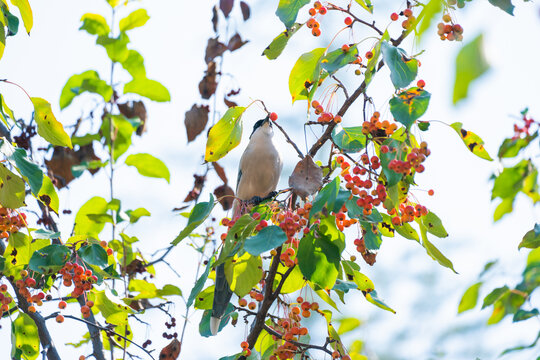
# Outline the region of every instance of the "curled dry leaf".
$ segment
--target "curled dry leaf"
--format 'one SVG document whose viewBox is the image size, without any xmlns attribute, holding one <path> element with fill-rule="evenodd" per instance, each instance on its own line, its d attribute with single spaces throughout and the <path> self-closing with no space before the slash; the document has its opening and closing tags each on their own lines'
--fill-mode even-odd
<svg viewBox="0 0 540 360">
<path fill-rule="evenodd" d="M 224 211 L 226 211 L 232 208 L 232 206 L 234 199 L 234 194 L 235 196 L 233 189 L 229 186 L 225 184 L 218 187 L 214 190 L 214 194 L 222 206 Z"/>
<path fill-rule="evenodd" d="M 361 253 L 362 256 L 364 260 L 368 265 L 372 266 L 375 264 L 376 260 L 376 255 L 378 254 L 369 251 L 368 249 L 366 252 Z"/>
<path fill-rule="evenodd" d="M 224 168 L 221 166 L 216 162 L 212 162 L 214 169 L 218 175 L 225 185 L 228 183 L 228 180 L 226 176 Z"/>
<path fill-rule="evenodd" d="M 199 90 L 201 95 L 203 99 L 209 99 L 215 92 L 217 88 L 216 75 L 216 65 L 213 61 L 208 64 L 208 68 L 205 75 L 199 84 Z"/>
<path fill-rule="evenodd" d="M 144 103 L 141 101 L 130 101 L 122 104 L 118 104 L 118 108 L 121 114 L 129 118 L 140 118 L 141 124 L 137 129 L 136 133 L 140 136 L 146 131 L 147 125 L 147 112 Z"/>
<path fill-rule="evenodd" d="M 100 161 L 101 159 L 95 155 L 92 143 L 81 147 L 76 151 L 63 147 L 55 147 L 52 156 L 50 160 L 45 160 L 45 163 L 48 169 L 48 175 L 53 181 L 56 187 L 60 189 L 68 185 L 74 178 L 72 171 L 72 166 L 79 165 L 83 162 Z M 88 169 L 92 174 L 92 175 L 99 171 L 99 167 L 95 169 Z"/>
<path fill-rule="evenodd" d="M 234 0 L 220 0 L 220 8 L 225 16 L 227 18 L 232 10 L 234 4 Z"/>
<path fill-rule="evenodd" d="M 222 55 L 228 48 L 227 46 L 219 41 L 217 37 L 215 38 L 210 38 L 208 41 L 206 50 L 205 59 L 206 63 L 209 64 L 217 57 L 222 56 Z"/>
<path fill-rule="evenodd" d="M 184 200 L 184 202 L 188 202 L 196 200 L 200 196 L 202 189 L 204 186 L 206 180 L 206 176 L 204 175 L 198 175 L 194 174 L 195 181 L 194 182 L 194 186 L 193 188 L 188 194 Z"/>
<path fill-rule="evenodd" d="M 224 100 L 224 102 L 228 108 L 235 107 L 239 105 L 236 102 L 229 100 L 225 97 Z"/>
<path fill-rule="evenodd" d="M 302 198 L 304 198 L 315 193 L 322 185 L 323 181 L 323 171 L 319 166 L 315 164 L 311 156 L 308 155 L 298 162 L 293 172 L 289 178 L 289 185 L 295 194 Z"/>
<path fill-rule="evenodd" d="M 181 346 L 180 340 L 179 342 L 176 338 L 172 340 L 170 344 L 163 348 L 159 356 L 159 360 L 176 360 L 178 357 L 180 352 Z"/>
<path fill-rule="evenodd" d="M 244 21 L 248 20 L 250 16 L 250 8 L 248 4 L 246 2 L 242 1 L 241 0 L 240 5 Z"/>
<path fill-rule="evenodd" d="M 197 105 L 194 104 L 190 110 L 185 113 L 185 121 L 184 121 L 187 134 L 188 142 L 193 141 L 199 134 L 203 132 L 206 127 L 208 120 L 209 106 Z"/>
<path fill-rule="evenodd" d="M 249 41 L 243 41 L 240 35 L 241 34 L 236 33 L 229 41 L 228 45 L 227 46 L 230 51 L 234 51 L 238 49 L 247 43 Z"/>
<path fill-rule="evenodd" d="M 218 15 L 217 6 L 214 6 L 212 9 L 212 15 L 213 13 L 212 20 L 211 19 L 214 32 L 217 32 L 218 21 L 219 17 Z"/>
</svg>

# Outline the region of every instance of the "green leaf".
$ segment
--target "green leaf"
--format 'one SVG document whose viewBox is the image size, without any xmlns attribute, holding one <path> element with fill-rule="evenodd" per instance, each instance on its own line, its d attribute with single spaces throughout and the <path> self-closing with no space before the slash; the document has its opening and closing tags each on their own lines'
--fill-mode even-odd
<svg viewBox="0 0 540 360">
<path fill-rule="evenodd" d="M 126 212 L 129 217 L 130 224 L 131 223 L 136 223 L 141 217 L 146 216 L 151 216 L 151 214 L 147 209 L 143 208 L 138 208 L 134 210 L 127 210 Z"/>
<path fill-rule="evenodd" d="M 34 321 L 30 316 L 20 311 L 18 317 L 12 322 L 11 331 L 11 336 L 12 350 L 11 355 L 13 359 L 18 352 L 19 356 L 24 356 L 24 359 L 29 360 L 35 360 L 39 355 L 40 343 L 38 329 Z"/>
<path fill-rule="evenodd" d="M 390 40 L 390 36 L 387 30 L 386 30 L 383 35 L 376 44 L 371 51 L 373 56 L 368 62 L 365 73 L 364 74 L 365 78 L 366 88 L 371 82 L 374 76 L 377 71 L 377 67 L 379 62 L 379 58 L 381 53 L 381 46 L 382 42 Z"/>
<path fill-rule="evenodd" d="M 462 128 L 462 123 L 456 122 L 450 125 L 458 134 L 464 143 L 471 152 L 477 156 L 483 159 L 491 161 L 493 160 L 483 146 L 484 142 L 479 136 L 472 132 L 466 130 Z"/>
<path fill-rule="evenodd" d="M 129 307 L 125 305 L 115 296 L 107 290 L 99 291 L 93 290 L 88 299 L 94 301 L 94 306 L 92 309 L 94 313 L 100 312 L 107 322 L 119 326 L 118 329 L 122 326 L 128 326 L 128 314 L 134 313 Z"/>
<path fill-rule="evenodd" d="M 212 257 L 208 262 L 208 263 L 204 272 L 203 273 L 196 282 L 190 294 L 186 304 L 186 308 L 192 307 L 191 306 L 195 299 L 201 291 L 204 286 L 204 285 L 207 280 L 214 263 L 215 257 Z"/>
<path fill-rule="evenodd" d="M 8 208 L 15 209 L 26 205 L 24 201 L 25 197 L 25 185 L 23 179 L 9 170 L 2 164 L 0 164 L 0 178 L 1 182 L 0 189 L 0 203 L 3 207 Z"/>
<path fill-rule="evenodd" d="M 56 232 L 48 230 L 40 229 L 39 229 L 35 231 L 34 230 L 32 238 L 37 239 L 56 239 L 60 238 L 61 234 L 60 232 Z"/>
<path fill-rule="evenodd" d="M 339 177 L 335 177 L 332 182 L 329 183 L 321 189 L 315 198 L 312 208 L 310 211 L 310 218 L 314 215 L 320 212 L 326 206 L 330 210 L 334 210 L 336 200 L 338 196 L 340 189 L 340 181 Z"/>
<path fill-rule="evenodd" d="M 107 35 L 105 36 L 99 36 L 96 41 L 96 44 L 103 46 L 106 50 L 107 54 L 111 61 L 121 63 L 127 59 L 129 53 L 128 52 L 127 44 L 130 42 L 129 38 L 125 32 L 121 32 L 117 38 L 112 38 Z"/>
<path fill-rule="evenodd" d="M 362 229 L 365 230 L 364 239 L 366 248 L 370 250 L 378 250 L 382 243 L 382 239 L 381 234 L 378 230 L 377 225 L 361 221 Z"/>
<path fill-rule="evenodd" d="M 399 93 L 398 95 L 393 97 L 390 101 L 390 110 L 396 121 L 402 123 L 408 130 L 415 121 L 421 117 L 426 111 L 428 107 L 431 95 L 429 92 L 417 87 L 413 87 Z"/>
<path fill-rule="evenodd" d="M 486 60 L 483 50 L 483 36 L 479 34 L 476 38 L 466 45 L 462 47 L 456 58 L 456 73 L 453 94 L 453 104 L 467 97 L 469 87 L 472 82 L 483 74 L 489 69 L 489 65 Z"/>
<path fill-rule="evenodd" d="M 131 139 L 133 134 L 136 129 L 130 121 L 121 115 L 113 115 L 107 114 L 102 120 L 101 132 L 107 141 L 107 144 L 110 148 L 111 139 L 111 135 L 114 139 L 113 150 L 113 158 L 115 161 L 128 150 L 131 145 L 132 141 Z M 112 118 L 113 125 L 111 130 L 110 122 Z"/>
<path fill-rule="evenodd" d="M 327 54 L 321 58 L 321 67 L 325 70 L 331 75 L 343 67 L 351 63 L 356 60 L 359 52 L 356 45 L 352 45 L 346 53 L 340 48 L 333 51 Z"/>
<path fill-rule="evenodd" d="M 59 209 L 59 197 L 55 188 L 50 178 L 46 174 L 43 178 L 41 189 L 39 190 L 38 197 L 41 202 L 46 205 L 50 207 L 54 212 L 58 213 Z"/>
<path fill-rule="evenodd" d="M 9 142 L 2 139 L 0 139 L 0 152 L 5 155 L 8 161 L 17 168 L 21 175 L 25 177 L 33 193 L 37 195 L 41 188 L 43 183 L 43 172 L 38 165 L 31 161 L 28 157 L 25 149 L 13 147 Z"/>
<path fill-rule="evenodd" d="M 280 0 L 276 12 L 276 14 L 281 21 L 283 22 L 287 29 L 291 28 L 294 24 L 296 20 L 299 10 L 310 2 L 310 0 Z"/>
<path fill-rule="evenodd" d="M 106 0 L 111 7 L 114 8 L 121 4 L 123 0 Z"/>
<path fill-rule="evenodd" d="M 38 134 L 51 144 L 57 146 L 65 146 L 72 148 L 71 140 L 69 136 L 65 131 L 61 123 L 57 121 L 52 111 L 50 103 L 43 99 L 42 98 L 32 97 L 31 100 L 34 106 L 34 119 L 38 126 Z"/>
<path fill-rule="evenodd" d="M 194 308 L 202 310 L 207 310 L 212 309 L 213 304 L 213 300 L 215 288 L 215 285 L 211 285 L 202 291 L 196 296 Z"/>
<path fill-rule="evenodd" d="M 128 156 L 125 161 L 125 164 L 129 166 L 134 166 L 140 174 L 147 177 L 162 178 L 170 182 L 170 175 L 169 171 L 167 167 L 162 161 L 155 157 L 149 154 L 145 153 L 141 153 L 137 154 L 133 154 Z"/>
<path fill-rule="evenodd" d="M 374 290 L 370 292 L 365 294 L 365 298 L 371 303 L 375 305 L 380 308 L 393 313 L 396 314 L 396 311 L 394 310 L 386 304 L 380 299 L 378 297 L 377 292 Z"/>
<path fill-rule="evenodd" d="M 335 245 L 338 249 L 341 254 L 345 248 L 345 234 L 338 229 L 336 223 L 336 218 L 333 214 L 324 218 L 320 220 L 319 228 L 316 230 L 318 234 L 325 237 Z"/>
<path fill-rule="evenodd" d="M 502 356 L 512 352 L 524 350 L 532 348 L 534 348 L 538 342 L 538 341 L 540 338 L 540 330 L 535 340 L 529 345 L 524 345 L 511 348 L 507 349 L 500 354 L 499 357 L 503 357 Z M 535 359 L 538 360 L 539 360 L 539 358 Z"/>
<path fill-rule="evenodd" d="M 463 295 L 460 301 L 458 308 L 458 314 L 472 309 L 476 306 L 478 300 L 479 290 L 483 282 L 479 282 L 474 284 L 467 289 Z"/>
<path fill-rule="evenodd" d="M 8 30 L 9 30 L 8 36 L 13 36 L 17 34 L 18 33 L 19 23 L 19 19 L 6 9 L 4 12 L 6 17 Z"/>
<path fill-rule="evenodd" d="M 81 207 L 77 213 L 75 218 L 74 235 L 87 235 L 91 237 L 97 238 L 99 234 L 103 229 L 106 223 L 97 223 L 90 220 L 87 215 L 90 214 L 105 214 L 107 210 L 107 202 L 104 198 L 96 196 L 90 199 Z"/>
<path fill-rule="evenodd" d="M 428 240 L 427 235 L 427 228 L 423 224 L 419 223 L 421 232 L 422 241 L 422 245 L 425 249 L 427 253 L 432 259 L 436 261 L 441 265 L 450 269 L 457 274 L 455 270 L 451 261 L 446 257 Z"/>
<path fill-rule="evenodd" d="M 246 109 L 245 107 L 236 106 L 229 108 L 220 120 L 210 129 L 206 145 L 205 156 L 205 161 L 210 162 L 215 162 L 223 157 L 240 143 L 243 129 L 242 115 Z"/>
<path fill-rule="evenodd" d="M 404 223 L 404 224 L 398 226 L 392 225 L 397 233 L 405 238 L 410 240 L 414 240 L 420 242 L 419 236 L 416 230 L 408 223 Z"/>
<path fill-rule="evenodd" d="M 517 311 L 514 315 L 513 320 L 513 322 L 517 322 L 526 320 L 533 317 L 539 317 L 540 313 L 538 309 L 535 308 L 531 310 L 525 310 L 521 309 Z"/>
<path fill-rule="evenodd" d="M 516 139 L 512 138 L 508 138 L 504 140 L 499 149 L 498 154 L 498 158 L 511 158 L 517 156 L 521 150 L 525 149 L 530 143 L 538 137 L 538 131 L 532 135 L 528 135 L 524 138 L 518 138 Z"/>
<path fill-rule="evenodd" d="M 429 29 L 433 20 L 437 18 L 437 16 L 442 10 L 442 4 L 443 4 L 441 0 L 430 0 L 423 8 L 418 16 L 419 22 L 416 28 L 416 36 L 419 43 L 423 39 L 423 35 L 425 31 Z"/>
<path fill-rule="evenodd" d="M 304 278 L 299 268 L 300 267 L 295 266 L 292 271 L 286 279 L 281 289 L 281 294 L 287 294 L 292 293 L 299 290 L 304 287 L 305 283 Z M 278 272 L 275 279 L 274 284 L 274 291 L 278 285 L 282 278 L 282 274 L 283 274 L 289 269 L 280 263 L 278 266 Z"/>
<path fill-rule="evenodd" d="M 124 85 L 124 93 L 134 93 L 142 96 L 154 101 L 161 102 L 167 102 L 171 100 L 170 94 L 166 87 L 159 82 L 145 78 L 137 78 Z"/>
<path fill-rule="evenodd" d="M 535 224 L 534 228 L 526 233 L 523 238 L 518 247 L 518 249 L 525 248 L 534 249 L 539 247 L 540 245 L 540 224 Z"/>
<path fill-rule="evenodd" d="M 199 331 L 200 335 L 204 337 L 208 337 L 212 336 L 210 329 L 210 321 L 212 310 L 205 310 L 199 324 Z M 234 307 L 230 302 L 222 318 L 218 330 L 218 332 L 222 330 L 228 323 L 234 310 Z"/>
<path fill-rule="evenodd" d="M 373 12 L 373 6 L 371 2 L 371 0 L 355 0 L 359 5 L 370 13 L 372 14 Z"/>
<path fill-rule="evenodd" d="M 201 202 L 195 205 L 191 212 L 189 216 L 187 225 L 180 233 L 172 242 L 171 245 L 176 245 L 182 240 L 186 237 L 190 235 L 199 225 L 203 223 L 211 212 L 214 206 L 214 198 L 212 194 L 210 194 L 210 198 L 208 202 Z"/>
<path fill-rule="evenodd" d="M 443 238 L 449 236 L 443 225 L 441 219 L 437 215 L 430 211 L 427 215 L 421 217 L 420 219 L 422 223 L 426 228 L 428 232 L 440 238 Z"/>
<path fill-rule="evenodd" d="M 109 34 L 111 30 L 106 20 L 102 15 L 90 13 L 87 13 L 82 16 L 81 20 L 83 24 L 81 26 L 78 30 L 86 30 L 89 34 L 94 35 L 103 36 Z"/>
<path fill-rule="evenodd" d="M 97 94 L 101 96 L 105 102 L 108 102 L 111 98 L 113 94 L 113 89 L 105 81 L 101 79 L 96 71 L 92 70 L 88 70 L 80 74 L 77 74 L 70 77 L 62 90 L 60 97 L 60 108 L 63 109 L 70 105 L 75 97 L 85 92 L 89 92 Z"/>
<path fill-rule="evenodd" d="M 14 280 L 21 279 L 20 270 L 29 263 L 31 257 L 34 252 L 50 244 L 50 240 L 40 239 L 32 239 L 20 231 L 16 233 L 12 233 L 8 239 L 8 245 L 4 252 L 5 262 L 3 275 L 8 276 L 13 276 Z"/>
<path fill-rule="evenodd" d="M 34 271 L 45 274 L 51 274 L 56 272 L 62 268 L 69 259 L 71 252 L 69 248 L 63 245 L 53 244 L 35 251 L 29 261 L 29 268 Z"/>
<path fill-rule="evenodd" d="M 387 145 L 391 151 L 384 153 L 381 152 L 379 157 L 380 157 L 381 164 L 384 175 L 387 181 L 387 187 L 389 188 L 399 183 L 403 177 L 402 173 L 398 173 L 388 167 L 390 163 L 393 159 L 404 160 L 407 155 L 405 151 L 402 151 L 403 144 L 404 143 L 398 140 L 389 138 L 384 141 L 382 145 Z"/>
<path fill-rule="evenodd" d="M 108 264 L 108 256 L 106 251 L 101 245 L 97 244 L 91 244 L 86 246 L 81 247 L 78 251 L 78 255 L 87 263 L 97 266 L 102 267 L 106 267 Z"/>
<path fill-rule="evenodd" d="M 339 320 L 339 327 L 337 331 L 338 334 L 341 335 L 354 330 L 358 328 L 361 324 L 360 320 L 356 318 L 344 318 Z"/>
<path fill-rule="evenodd" d="M 512 4 L 511 0 L 489 0 L 489 3 L 496 7 L 497 7 L 509 14 L 513 16 L 514 5 Z"/>
<path fill-rule="evenodd" d="M 289 77 L 289 89 L 293 103 L 297 100 L 308 99 L 312 86 L 318 86 L 318 82 L 320 77 L 321 67 L 320 60 L 326 50 L 325 48 L 317 48 L 313 50 L 300 56 L 300 57 L 294 65 Z"/>
<path fill-rule="evenodd" d="M 381 49 L 384 62 L 389 68 L 391 73 L 390 76 L 393 83 L 396 89 L 403 88 L 407 86 L 416 78 L 418 70 L 418 62 L 416 59 L 408 57 L 404 50 L 393 46 L 389 42 L 385 41 L 381 44 Z"/>
<path fill-rule="evenodd" d="M 252 289 L 263 278 L 262 265 L 262 261 L 260 256 L 252 256 L 248 253 L 244 253 L 241 257 L 236 257 L 232 262 L 225 262 L 225 273 L 227 281 L 232 291 L 241 298 L 248 294 Z"/>
<path fill-rule="evenodd" d="M 144 59 L 141 54 L 134 50 L 129 50 L 127 58 L 121 63 L 122 67 L 134 78 L 146 78 L 146 72 L 144 64 Z"/>
<path fill-rule="evenodd" d="M 5 267 L 5 263 L 6 259 L 2 256 L 0 256 L 0 273 L 2 273 L 4 271 Z"/>
<path fill-rule="evenodd" d="M 260 231 L 254 236 L 247 238 L 244 245 L 244 250 L 252 255 L 257 256 L 265 252 L 273 249 L 283 244 L 287 240 L 287 236 L 280 227 L 273 225 L 264 228 Z"/>
<path fill-rule="evenodd" d="M 502 296 L 510 291 L 510 289 L 505 284 L 505 286 L 497 288 L 493 290 L 484 298 L 482 308 L 483 309 L 493 304 L 502 297 Z"/>
<path fill-rule="evenodd" d="M 267 46 L 263 53 L 269 60 L 273 60 L 277 58 L 282 52 L 290 39 L 304 24 L 296 23 L 291 26 L 291 27 L 280 34 Z"/>
<path fill-rule="evenodd" d="M 131 13 L 126 17 L 120 20 L 119 24 L 119 28 L 121 32 L 128 31 L 141 26 L 145 25 L 150 18 L 145 9 L 137 9 Z"/>
<path fill-rule="evenodd" d="M 343 151 L 347 153 L 355 153 L 360 151 L 365 148 L 366 140 L 366 136 L 362 132 L 362 126 L 352 127 L 345 127 L 345 128 L 338 124 L 332 131 L 332 138 L 335 144 Z"/>
<path fill-rule="evenodd" d="M 16 6 L 19 10 L 22 19 L 27 33 L 29 34 L 33 26 L 33 14 L 28 0 L 11 0 L 12 4 Z"/>
<path fill-rule="evenodd" d="M 5 50 L 6 37 L 5 30 L 4 26 L 0 26 L 0 59 L 2 58 Z"/>
<path fill-rule="evenodd" d="M 324 289 L 331 289 L 335 284 L 338 274 L 340 266 L 340 260 L 341 252 L 338 246 L 328 236 L 315 237 L 311 232 L 303 237 L 300 241 L 297 254 L 298 264 L 302 273 L 306 278 Z"/>
</svg>

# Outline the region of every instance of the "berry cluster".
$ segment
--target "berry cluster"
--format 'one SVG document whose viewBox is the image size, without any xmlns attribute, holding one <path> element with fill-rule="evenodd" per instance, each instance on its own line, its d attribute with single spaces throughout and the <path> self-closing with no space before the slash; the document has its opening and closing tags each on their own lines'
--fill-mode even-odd
<svg viewBox="0 0 540 360">
<path fill-rule="evenodd" d="M 406 17 L 406 18 L 402 23 L 402 28 L 406 30 L 410 29 L 412 27 L 416 20 L 415 16 L 414 16 L 411 8 L 407 8 L 402 12 L 398 15 L 397 13 L 391 13 L 390 17 L 392 21 L 398 21 L 400 15 Z"/>
<path fill-rule="evenodd" d="M 315 114 L 318 115 L 317 122 L 322 123 L 329 123 L 333 121 L 336 123 L 341 123 L 342 119 L 340 115 L 336 115 L 334 116 L 331 112 L 325 111 L 324 107 L 321 105 L 319 101 L 315 100 L 311 103 L 312 106 L 315 110 Z M 349 46 L 347 45 L 343 45 L 347 47 Z"/>
<path fill-rule="evenodd" d="M 176 339 L 178 337 L 178 333 L 176 332 L 170 334 L 166 332 L 163 332 L 162 337 L 167 339 L 170 340 L 174 338 Z M 171 322 L 165 322 L 165 327 L 166 325 L 167 329 L 175 328 L 176 326 L 176 319 L 173 317 L 171 317 Z M 152 342 L 150 340 L 146 340 L 147 346 Z M 143 348 L 144 346 L 144 344 L 143 343 Z"/>
<path fill-rule="evenodd" d="M 75 263 L 67 262 L 63 267 L 58 273 L 62 275 L 63 281 L 64 286 L 68 287 L 75 286 L 71 293 L 71 297 L 77 297 L 81 295 L 87 291 L 91 290 L 98 279 L 93 273 L 91 269 L 86 269 L 82 266 Z"/>
<path fill-rule="evenodd" d="M 402 225 L 402 224 L 414 221 L 415 218 L 419 218 L 428 214 L 429 210 L 426 207 L 419 204 L 414 205 L 408 204 L 406 202 L 399 204 L 399 212 L 402 214 L 399 217 L 395 208 L 388 211 L 388 215 L 396 215 L 392 219 L 392 224 L 396 226 Z"/>
<path fill-rule="evenodd" d="M 238 303 L 240 307 L 245 307 L 247 306 L 249 310 L 255 310 L 257 306 L 256 302 L 260 302 L 264 300 L 264 295 L 260 292 L 256 290 L 251 290 L 249 294 L 250 297 L 252 301 L 248 302 L 249 301 L 243 298 L 239 299 Z"/>
<path fill-rule="evenodd" d="M 0 206 L 0 239 L 4 238 L 5 239 L 9 237 L 10 233 L 14 233 L 18 232 L 21 228 L 26 227 L 26 214 L 22 213 L 18 214 L 6 208 Z"/>
<path fill-rule="evenodd" d="M 305 211 L 301 211 L 302 214 L 288 210 L 289 211 L 283 212 L 283 211 L 278 214 L 274 222 L 279 224 L 280 228 L 285 232 L 288 238 L 285 244 L 292 244 L 296 249 L 298 245 L 298 240 L 295 240 L 295 235 L 301 231 L 308 223 L 309 211 L 303 210 Z"/>
<path fill-rule="evenodd" d="M 32 125 L 29 125 L 24 127 L 20 135 L 16 136 L 13 136 L 13 139 L 17 146 L 24 149 L 29 150 L 30 148 L 31 143 L 30 143 L 32 136 L 33 138 L 36 134 L 37 136 L 36 126 Z"/>
<path fill-rule="evenodd" d="M 420 148 L 413 148 L 410 153 L 407 154 L 406 161 L 395 159 L 391 160 L 388 166 L 389 169 L 397 173 L 400 173 L 405 175 L 409 175 L 413 170 L 418 173 L 422 173 L 425 169 L 422 164 L 431 153 L 427 146 L 427 142 L 423 142 L 420 144 Z M 397 148 L 390 148 L 386 149 L 387 147 L 383 150 L 384 145 L 381 149 L 382 152 L 389 151 L 393 152 L 397 152 Z"/>
<path fill-rule="evenodd" d="M 363 122 L 362 127 L 362 133 L 366 135 L 370 135 L 374 138 L 386 137 L 394 133 L 398 126 L 394 123 L 390 123 L 388 120 L 380 121 L 380 112 L 374 112 L 369 121 Z"/>
<path fill-rule="evenodd" d="M 321 35 L 320 24 L 314 17 L 318 14 L 323 15 L 324 15 L 328 12 L 327 8 L 322 5 L 320 1 L 316 1 L 313 6 L 313 7 L 308 10 L 309 14 L 311 17 L 307 22 L 306 24 L 308 28 L 312 29 L 312 35 L 317 37 Z"/>
<path fill-rule="evenodd" d="M 7 289 L 8 289 L 6 284 L 2 284 L 1 286 L 0 284 L 0 305 L 1 303 L 0 310 L 0 318 L 1 318 L 4 312 L 8 312 L 9 310 L 10 305 L 13 300 L 11 296 L 7 293 Z"/>
<path fill-rule="evenodd" d="M 458 24 L 454 24 L 450 15 L 446 13 L 443 17 L 443 22 L 445 23 L 441 22 L 437 24 L 438 29 L 437 34 L 440 36 L 441 40 L 445 40 L 454 41 L 454 40 L 461 41 L 463 40 L 463 27 Z"/>
</svg>

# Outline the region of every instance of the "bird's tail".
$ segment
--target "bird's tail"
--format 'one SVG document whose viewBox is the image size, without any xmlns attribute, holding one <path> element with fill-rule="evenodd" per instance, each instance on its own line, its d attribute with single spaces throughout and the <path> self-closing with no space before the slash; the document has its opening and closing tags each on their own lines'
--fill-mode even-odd
<svg viewBox="0 0 540 360">
<path fill-rule="evenodd" d="M 225 274 L 224 263 L 219 264 L 216 269 L 215 287 L 214 294 L 211 319 L 210 320 L 210 328 L 212 335 L 216 335 L 218 333 L 221 320 L 226 310 L 232 296 L 232 292 L 226 278 Z"/>
</svg>

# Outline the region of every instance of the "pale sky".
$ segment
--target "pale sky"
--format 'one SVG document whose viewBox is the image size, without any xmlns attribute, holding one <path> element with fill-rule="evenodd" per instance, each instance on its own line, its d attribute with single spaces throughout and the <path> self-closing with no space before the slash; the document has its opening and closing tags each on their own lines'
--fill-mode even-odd
<svg viewBox="0 0 540 360">
<path fill-rule="evenodd" d="M 418 244 L 399 238 L 384 240 L 374 268 L 361 263 L 362 269 L 374 282 L 379 295 L 398 312 L 394 315 L 376 308 L 359 296 L 348 295 L 342 316 L 356 316 L 367 323 L 345 340 L 363 339 L 373 359 L 390 359 L 383 354 L 392 353 L 399 359 L 437 359 L 435 351 L 444 351 L 443 359 L 475 358 L 490 359 L 506 348 L 532 342 L 538 330 L 532 320 L 513 325 L 510 318 L 489 329 L 452 337 L 452 330 L 488 320 L 489 312 L 474 310 L 457 318 L 457 306 L 462 293 L 475 279 L 487 261 L 503 257 L 497 274 L 484 290 L 504 285 L 515 285 L 524 266 L 526 251 L 517 252 L 518 242 L 540 217 L 538 209 L 533 210 L 528 199 L 520 195 L 515 204 L 516 212 L 493 225 L 489 176 L 500 167 L 496 162 L 487 162 L 472 155 L 451 128 L 434 122 L 428 132 L 421 135 L 428 143 L 432 152 L 423 175 L 417 177 L 419 189 L 435 189 L 435 196 L 429 197 L 422 191 L 413 192 L 415 196 L 441 218 L 450 236 L 432 241 L 453 262 L 459 276 L 432 261 Z M 199 100 L 197 86 L 205 70 L 204 53 L 208 37 L 213 36 L 210 22 L 212 1 L 141 1 L 132 3 L 119 17 L 140 6 L 146 8 L 151 18 L 147 25 L 130 33 L 132 47 L 144 56 L 148 77 L 162 82 L 171 91 L 171 103 L 149 105 L 149 130 L 142 138 L 135 138 L 133 152 L 148 152 L 165 161 L 171 172 L 171 183 L 139 176 L 134 168 L 122 167 L 117 172 L 115 192 L 125 208 L 145 207 L 153 214 L 129 230 L 129 234 L 139 236 L 141 250 L 148 254 L 167 246 L 185 224 L 185 220 L 172 214 L 171 209 L 179 206 L 192 185 L 192 173 L 202 171 L 203 137 L 186 146 L 184 114 L 195 103 L 209 103 Z M 495 158 L 500 141 L 512 135 L 514 118 L 527 105 L 533 117 L 540 117 L 538 105 L 540 74 L 538 70 L 540 21 L 537 5 L 516 1 L 515 18 L 484 2 L 467 3 L 466 10 L 455 13 L 464 30 L 465 43 L 484 32 L 486 55 L 492 67 L 471 89 L 470 97 L 454 108 L 451 103 L 455 56 L 463 44 L 440 41 L 432 29 L 423 44 L 414 48 L 410 42 L 402 46 L 411 55 L 427 49 L 420 57 L 419 77 L 425 80 L 432 95 L 430 107 L 422 119 L 464 123 L 464 128 L 475 132 L 486 141 L 486 149 Z M 1 64 L 2 76 L 23 86 L 30 95 L 42 97 L 50 101 L 58 119 L 65 125 L 73 124 L 92 96 L 79 98 L 63 113 L 58 108 L 59 93 L 70 75 L 96 69 L 103 78 L 108 78 L 110 65 L 103 49 L 94 45 L 95 38 L 78 30 L 81 16 L 87 12 L 101 13 L 110 19 L 110 9 L 104 0 L 81 1 L 65 0 L 31 1 L 34 14 L 34 27 L 30 37 L 21 34 L 9 39 Z M 242 93 L 234 100 L 245 106 L 253 99 L 262 99 L 271 110 L 278 113 L 280 122 L 303 151 L 306 147 L 301 127 L 305 117 L 305 101 L 291 105 L 288 83 L 289 72 L 298 57 L 313 48 L 326 46 L 329 37 L 314 38 L 305 31 L 297 33 L 280 58 L 271 62 L 259 54 L 284 27 L 274 14 L 277 1 L 250 1 L 253 19 L 245 23 L 239 20 L 230 25 L 230 36 L 237 30 L 250 42 L 235 53 L 224 55 L 224 72 L 234 75 L 234 80 L 224 76 L 227 89 L 241 87 Z M 201 338 L 197 332 L 201 311 L 190 317 L 181 359 L 214 359 L 236 353 L 247 329 L 240 321 L 236 329 L 229 327 L 215 338 Z M 158 284 L 172 283 L 180 287 L 187 298 L 194 282 L 196 259 L 194 251 L 183 243 L 172 251 L 168 260 L 182 276 L 177 278 L 168 267 L 158 267 Z M 108 181 L 103 172 L 93 177 L 86 173 L 67 190 L 60 191 L 61 207 L 76 211 L 90 196 L 99 195 L 109 198 Z M 91 353 L 90 347 L 74 350 L 63 343 L 76 341 L 87 331 L 80 324 L 67 321 L 61 327 L 51 320 L 50 327 L 62 357 L 68 359 Z M 167 342 L 161 337 L 166 319 L 158 311 L 142 317 L 153 325 L 151 329 L 136 325 L 136 339 L 141 344 L 149 337 L 157 351 Z M 387 68 L 383 69 L 368 90 L 384 117 L 390 116 L 387 103 L 393 91 Z M 0 84 L 0 91 L 17 115 L 29 119 L 32 110 L 29 101 L 15 88 Z M 280 186 L 284 188 L 297 158 L 278 132 L 277 138 L 285 163 Z M 245 146 L 246 135 L 242 144 L 221 161 L 234 188 L 237 162 Z M 378 1 L 375 5 L 375 18 L 381 27 L 388 23 L 388 6 L 404 8 L 404 2 Z M 361 107 L 353 107 L 344 118 L 344 126 L 360 125 Z M 244 116 L 246 132 L 264 114 L 254 106 Z M 369 30 L 357 27 L 353 38 L 342 35 L 335 41 L 339 44 L 373 35 Z M 180 333 L 185 309 L 180 298 L 171 298 L 177 305 L 173 308 Z M 60 224 L 65 240 L 71 231 L 74 216 L 61 215 Z M 0 332 L 0 349 L 9 346 L 9 326 L 4 320 Z M 337 75 L 353 88 L 358 81 L 351 71 L 343 70 Z M 332 15 L 323 21 L 323 30 L 332 28 L 332 19 L 341 24 L 342 16 Z M 213 189 L 218 183 L 214 175 L 204 190 Z M 400 27 L 396 23 L 390 32 L 395 37 Z M 218 112 L 225 110 L 222 100 L 218 99 Z M 369 21 L 370 15 L 359 10 L 359 14 Z M 537 293 L 530 301 L 540 304 Z M 305 7 L 299 19 L 307 19 Z M 104 230 L 102 237 L 107 241 L 109 232 Z M 133 350 L 136 355 L 146 358 L 143 353 Z M 77 315 L 79 310 L 72 308 L 70 313 Z M 314 138 L 308 130 L 308 142 Z"/>
</svg>

